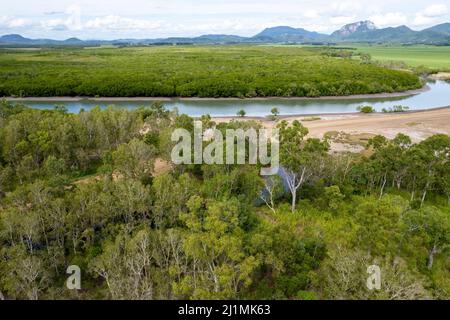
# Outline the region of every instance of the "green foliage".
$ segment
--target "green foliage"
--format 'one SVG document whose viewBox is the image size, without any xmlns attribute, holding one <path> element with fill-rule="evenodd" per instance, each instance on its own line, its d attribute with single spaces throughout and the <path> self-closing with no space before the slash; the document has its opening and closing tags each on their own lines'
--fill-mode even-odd
<svg viewBox="0 0 450 320">
<path fill-rule="evenodd" d="M 244 110 L 240 110 L 237 112 L 237 116 L 241 117 L 245 117 L 246 113 L 246 111 Z"/>
<path fill-rule="evenodd" d="M 198 272 L 185 275 L 176 290 L 183 296 L 187 296 L 197 299 L 229 299 L 238 296 L 240 290 L 250 285 L 252 281 L 250 276 L 258 263 L 255 257 L 246 253 L 243 241 L 243 231 L 239 226 L 239 205 L 236 200 L 231 199 L 225 202 L 213 202 L 205 203 L 203 199 L 194 195 L 188 202 L 189 212 L 181 217 L 190 232 L 184 243 L 184 249 L 188 257 L 197 261 Z"/>
<path fill-rule="evenodd" d="M 299 121 L 295 120 L 290 126 L 286 121 L 282 121 L 278 126 L 280 137 L 280 159 L 284 169 L 286 182 L 291 194 L 291 206 L 292 212 L 295 212 L 298 192 L 305 183 L 310 182 L 313 177 L 317 177 L 315 174 L 319 172 L 327 157 L 327 152 L 329 148 L 328 142 L 313 138 L 305 139 L 309 132 L 307 128 L 302 125 Z"/>
<path fill-rule="evenodd" d="M 362 113 L 366 113 L 367 114 L 376 112 L 374 108 L 371 106 L 360 106 L 357 108 L 357 112 L 358 111 Z"/>
<path fill-rule="evenodd" d="M 324 265 L 323 273 L 320 274 L 319 280 L 324 289 L 324 298 L 339 300 L 343 299 L 352 300 L 409 300 L 430 299 L 430 294 L 425 288 L 425 284 L 423 278 L 410 270 L 405 262 L 401 258 L 393 259 L 388 257 L 383 259 L 375 258 L 363 251 L 353 250 L 338 246 L 330 253 L 329 258 Z M 367 273 L 367 267 L 371 265 L 376 265 L 380 267 L 382 273 L 380 290 L 368 290 L 366 285 Z"/>
<path fill-rule="evenodd" d="M 331 210 L 336 211 L 340 208 L 345 197 L 346 196 L 341 193 L 339 186 L 332 186 L 328 187 L 325 187 L 324 192 L 324 198 L 327 203 L 328 206 Z"/>
<path fill-rule="evenodd" d="M 344 50 L 330 57 L 319 54 L 321 50 L 293 47 L 235 46 L 184 46 L 170 47 L 117 48 L 98 48 L 87 50 L 80 48 L 71 48 L 45 49 L 37 51 L 0 51 L 0 96 L 28 96 L 47 97 L 51 96 L 156 97 L 269 97 L 273 96 L 294 97 L 340 96 L 344 95 L 391 92 L 418 88 L 422 86 L 419 78 L 412 74 L 395 70 L 390 70 L 350 59 L 352 51 Z"/>
<path fill-rule="evenodd" d="M 394 113 L 405 112 L 409 110 L 409 107 L 406 106 L 396 105 L 391 108 L 388 109 L 384 108 L 382 110 L 383 113 Z"/>
<path fill-rule="evenodd" d="M 272 108 L 271 110 L 271 114 L 276 117 L 278 116 L 280 112 L 279 112 L 278 108 L 274 107 L 276 108 Z"/>
<path fill-rule="evenodd" d="M 132 139 L 129 143 L 120 145 L 116 148 L 118 149 L 112 153 L 112 166 L 114 171 L 128 178 L 138 179 L 142 179 L 146 176 L 150 176 L 153 169 L 153 163 L 155 155 L 154 149 L 143 141 L 136 139 Z"/>
<path fill-rule="evenodd" d="M 448 299 L 450 295 L 448 262 L 450 225 L 450 137 L 438 134 L 414 145 L 408 136 L 401 134 L 391 140 L 378 135 L 368 142 L 369 157 L 344 153 L 330 154 L 328 140 L 308 138 L 308 130 L 298 121 L 280 123 L 280 158 L 283 171 L 279 176 L 260 178 L 259 165 L 178 165 L 159 173 L 153 163 L 166 159 L 172 147 L 170 135 L 174 128 L 193 130 L 193 118 L 167 111 L 160 105 L 133 110 L 97 109 L 69 115 L 62 107 L 55 110 L 41 111 L 4 103 L 2 111 L 0 173 L 0 293 L 8 299 L 358 299 Z M 67 265 L 78 264 L 82 269 L 82 290 L 74 293 L 64 287 Z M 229 129 L 261 127 L 256 121 L 232 121 L 215 125 L 207 115 L 201 119 L 206 128 Z M 380 266 L 382 273 L 382 289 L 377 291 L 366 290 L 367 267 L 374 264 Z"/>
<path fill-rule="evenodd" d="M 434 256 L 439 253 L 444 252 L 449 249 L 450 239 L 450 219 L 449 215 L 434 207 L 426 207 L 419 210 L 409 212 L 406 218 L 406 224 L 409 232 L 415 236 L 420 235 L 419 238 L 423 246 L 428 249 L 428 269 L 433 269 Z"/>
</svg>

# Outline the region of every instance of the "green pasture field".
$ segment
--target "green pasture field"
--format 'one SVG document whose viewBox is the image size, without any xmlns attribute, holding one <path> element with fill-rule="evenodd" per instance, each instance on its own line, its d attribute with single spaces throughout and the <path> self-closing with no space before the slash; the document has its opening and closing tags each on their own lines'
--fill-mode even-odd
<svg viewBox="0 0 450 320">
<path fill-rule="evenodd" d="M 351 47 L 356 47 L 358 52 L 369 53 L 374 60 L 383 61 L 393 61 L 404 62 L 408 65 L 414 67 L 424 66 L 425 67 L 435 69 L 441 71 L 450 71 L 450 46 L 397 46 L 379 45 L 375 46 L 351 45 Z"/>
</svg>

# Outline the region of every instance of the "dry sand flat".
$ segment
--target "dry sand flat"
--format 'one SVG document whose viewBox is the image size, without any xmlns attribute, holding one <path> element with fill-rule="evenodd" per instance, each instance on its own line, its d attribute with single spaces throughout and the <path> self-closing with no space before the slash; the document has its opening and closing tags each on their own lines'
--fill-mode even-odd
<svg viewBox="0 0 450 320">
<path fill-rule="evenodd" d="M 352 116 L 335 119 L 326 117 L 322 120 L 302 123 L 310 130 L 310 135 L 314 137 L 323 137 L 324 134 L 331 131 L 341 131 L 352 134 L 361 133 L 367 133 L 384 135 L 388 138 L 393 138 L 399 133 L 403 133 L 408 135 L 416 142 L 438 133 L 450 134 L 450 108 L 411 113 L 393 114 L 382 114 L 362 115 Z"/>
<path fill-rule="evenodd" d="M 343 132 L 350 134 L 363 134 L 361 133 L 385 135 L 388 138 L 393 138 L 399 133 L 403 133 L 409 135 L 413 141 L 417 142 L 438 133 L 444 133 L 450 135 L 450 107 L 437 109 L 426 111 L 383 114 L 382 113 L 366 115 L 362 114 L 319 116 L 321 120 L 312 121 L 301 121 L 312 118 L 310 117 L 301 116 L 287 117 L 287 121 L 299 120 L 309 129 L 311 137 L 321 138 L 327 133 L 332 131 Z M 264 119 L 252 119 L 259 120 L 267 128 L 271 128 L 277 123 Z M 230 121 L 231 118 L 215 118 L 213 121 L 220 122 Z"/>
<path fill-rule="evenodd" d="M 438 72 L 440 73 L 433 74 L 429 76 L 431 79 L 438 80 L 450 80 L 450 72 Z"/>
</svg>

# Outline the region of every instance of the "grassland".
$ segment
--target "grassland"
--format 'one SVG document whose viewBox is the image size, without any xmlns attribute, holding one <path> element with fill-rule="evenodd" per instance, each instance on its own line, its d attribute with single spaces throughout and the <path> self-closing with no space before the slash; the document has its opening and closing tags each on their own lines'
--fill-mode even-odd
<svg viewBox="0 0 450 320">
<path fill-rule="evenodd" d="M 385 62 L 393 61 L 396 62 L 405 62 L 408 66 L 415 67 L 423 66 L 429 68 L 441 71 L 450 71 L 450 47 L 446 46 L 386 46 L 378 45 L 376 46 L 352 45 L 359 52 L 369 53 L 374 60 Z"/>
<path fill-rule="evenodd" d="M 350 59 L 342 59 L 323 55 L 320 48 L 243 46 L 187 46 L 179 47 L 101 48 L 85 50 L 81 48 L 42 49 L 38 51 L 0 50 L 0 96 L 28 96 L 41 97 L 64 96 L 143 97 L 260 97 L 276 96 L 289 97 L 345 96 L 355 94 L 365 94 L 403 91 L 420 87 L 420 80 L 414 75 L 399 71 L 392 70 Z"/>
</svg>

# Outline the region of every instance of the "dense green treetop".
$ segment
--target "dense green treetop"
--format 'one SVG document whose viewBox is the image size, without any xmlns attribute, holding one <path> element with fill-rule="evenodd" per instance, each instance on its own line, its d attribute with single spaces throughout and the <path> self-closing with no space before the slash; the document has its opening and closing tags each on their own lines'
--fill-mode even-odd
<svg viewBox="0 0 450 320">
<path fill-rule="evenodd" d="M 107 48 L 99 48 L 86 50 L 73 48 L 45 49 L 34 51 L 20 51 L 0 50 L 0 96 L 25 96 L 48 97 L 56 96 L 153 97 L 268 97 L 272 96 L 297 97 L 338 96 L 402 91 L 419 88 L 422 84 L 418 77 L 407 72 L 387 69 L 347 57 L 331 57 L 323 53 L 321 48 L 276 47 L 260 46 L 198 46 L 176 47 Z"/>
</svg>

